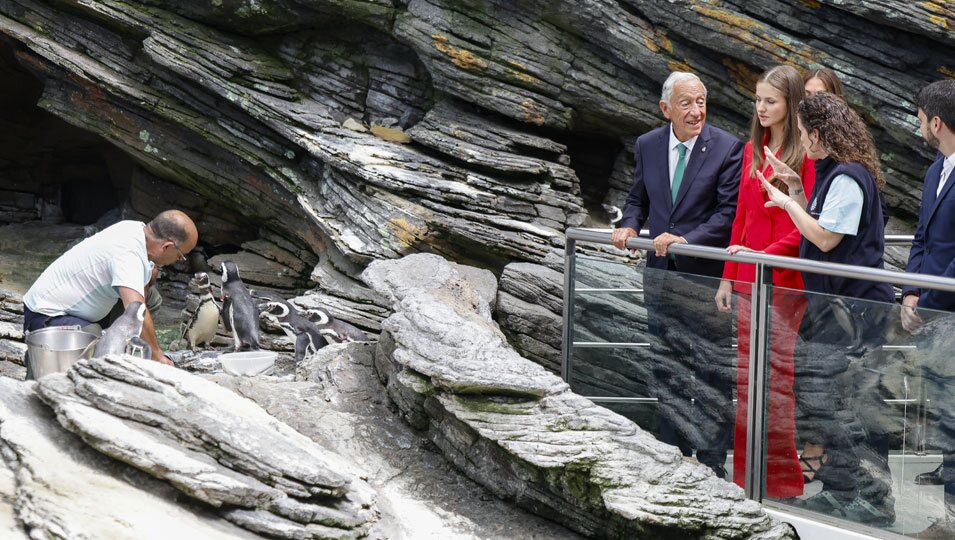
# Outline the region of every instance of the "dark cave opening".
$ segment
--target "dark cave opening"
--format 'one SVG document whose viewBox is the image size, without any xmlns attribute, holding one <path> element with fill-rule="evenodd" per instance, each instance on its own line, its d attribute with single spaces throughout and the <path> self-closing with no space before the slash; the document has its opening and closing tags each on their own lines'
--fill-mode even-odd
<svg viewBox="0 0 955 540">
<path fill-rule="evenodd" d="M 0 102 L 6 105 L 0 109 L 0 224 L 20 223 L 38 220 L 51 223 L 65 222 L 80 225 L 92 225 L 110 210 L 117 207 L 128 191 L 131 160 L 116 150 L 102 138 L 70 125 L 37 106 L 42 94 L 42 82 L 20 67 L 13 48 L 6 41 L 0 41 L 0 78 L 6 82 L 0 89 Z"/>
<path fill-rule="evenodd" d="M 617 204 L 612 196 L 615 177 L 621 175 L 619 160 L 621 152 L 625 151 L 624 145 L 619 139 L 584 133 L 570 133 L 557 140 L 567 146 L 567 152 L 571 159 L 570 166 L 576 173 L 580 182 L 581 196 L 591 221 L 597 223 L 606 223 L 608 214 L 601 205 L 606 203 Z"/>
<path fill-rule="evenodd" d="M 220 255 L 238 254 L 250 243 L 262 243 L 263 225 L 243 218 L 220 202 L 211 200 L 173 182 L 160 178 L 101 136 L 72 125 L 42 108 L 43 82 L 20 65 L 15 46 L 8 41 L 0 40 L 0 94 L 0 167 L 0 283 L 22 295 L 45 267 L 64 251 L 83 238 L 121 219 L 147 221 L 164 209 L 180 208 L 192 216 L 200 232 L 199 255 L 164 269 L 161 288 L 172 299 L 184 298 L 187 281 L 194 271 L 208 269 L 207 259 Z M 294 278 L 295 287 L 301 288 L 308 274 Z"/>
</svg>

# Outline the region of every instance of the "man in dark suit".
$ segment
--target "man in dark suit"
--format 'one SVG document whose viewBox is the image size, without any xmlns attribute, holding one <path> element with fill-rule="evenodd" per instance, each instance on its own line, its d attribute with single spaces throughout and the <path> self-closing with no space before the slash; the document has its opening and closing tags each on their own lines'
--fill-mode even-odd
<svg viewBox="0 0 955 540">
<path fill-rule="evenodd" d="M 928 144 L 939 152 L 939 156 L 929 168 L 925 176 L 918 224 L 906 271 L 955 278 L 955 191 L 952 186 L 955 179 L 955 79 L 930 83 L 915 96 L 921 133 Z M 940 416 L 938 426 L 944 460 L 937 470 L 917 476 L 916 482 L 920 484 L 944 484 L 946 517 L 915 536 L 919 538 L 955 538 L 955 402 L 955 364 L 949 360 L 952 351 L 933 351 L 930 332 L 925 343 L 923 365 L 926 387 L 937 407 Z M 904 287 L 901 316 L 903 327 L 914 333 L 924 322 L 916 308 L 947 311 L 955 311 L 955 293 Z"/>
<path fill-rule="evenodd" d="M 695 74 L 674 71 L 665 81 L 659 106 L 669 124 L 640 136 L 634 146 L 635 169 L 633 183 L 612 240 L 619 249 L 646 223 L 653 238 L 654 252 L 648 255 L 644 284 L 649 330 L 657 342 L 656 377 L 664 389 L 659 398 L 660 440 L 677 446 L 688 456 L 696 448 L 698 461 L 711 467 L 721 477 L 726 475 L 723 467 L 732 432 L 732 385 L 735 380 L 735 354 L 729 349 L 731 320 L 710 305 L 723 271 L 723 262 L 669 254 L 669 247 L 676 242 L 721 247 L 728 245 L 739 189 L 743 144 L 735 136 L 706 124 L 706 88 Z"/>
</svg>

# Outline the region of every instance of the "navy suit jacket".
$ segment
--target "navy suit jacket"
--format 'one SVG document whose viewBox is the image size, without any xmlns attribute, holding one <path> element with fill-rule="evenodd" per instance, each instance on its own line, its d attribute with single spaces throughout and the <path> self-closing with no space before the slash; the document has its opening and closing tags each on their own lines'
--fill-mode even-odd
<svg viewBox="0 0 955 540">
<path fill-rule="evenodd" d="M 634 148 L 635 168 L 633 185 L 627 198 L 618 228 L 630 227 L 638 231 L 646 222 L 652 238 L 666 232 L 686 238 L 688 243 L 718 247 L 727 247 L 735 214 L 741 174 L 743 143 L 732 135 L 706 123 L 690 154 L 676 200 L 672 199 L 669 176 L 669 136 L 671 128 L 668 124 L 638 137 Z M 723 262 L 676 255 L 674 261 L 677 271 L 716 277 L 722 276 Z M 647 267 L 667 268 L 667 260 L 650 253 L 647 260 Z"/>
<path fill-rule="evenodd" d="M 951 174 L 937 198 L 936 196 L 944 160 L 943 155 L 928 168 L 924 181 L 918 224 L 905 271 L 947 277 L 955 277 L 955 192 L 952 188 L 955 183 L 955 173 Z M 903 287 L 903 295 L 912 294 L 919 294 L 918 306 L 931 309 L 955 311 L 955 293 L 923 289 L 919 290 L 913 287 Z"/>
</svg>

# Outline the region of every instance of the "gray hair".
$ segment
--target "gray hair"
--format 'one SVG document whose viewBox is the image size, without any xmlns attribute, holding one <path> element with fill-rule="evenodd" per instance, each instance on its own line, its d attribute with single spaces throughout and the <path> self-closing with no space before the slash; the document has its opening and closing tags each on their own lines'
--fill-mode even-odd
<svg viewBox="0 0 955 540">
<path fill-rule="evenodd" d="M 704 90 L 704 97 L 706 94 L 706 88 L 701 79 L 697 75 L 688 72 L 674 71 L 668 76 L 663 85 L 661 96 L 661 100 L 669 104 L 673 91 L 673 89 L 676 83 L 685 81 L 694 80 L 700 83 Z"/>
</svg>

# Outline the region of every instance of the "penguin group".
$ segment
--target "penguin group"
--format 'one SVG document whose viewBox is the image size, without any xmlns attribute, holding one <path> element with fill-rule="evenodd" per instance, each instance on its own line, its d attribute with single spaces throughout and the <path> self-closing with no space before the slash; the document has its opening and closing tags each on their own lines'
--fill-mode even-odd
<svg viewBox="0 0 955 540">
<path fill-rule="evenodd" d="M 300 310 L 283 297 L 275 293 L 249 290 L 240 277 L 238 266 L 232 261 L 221 262 L 221 291 L 218 297 L 219 303 L 212 291 L 212 284 L 206 271 L 194 273 L 193 284 L 198 293 L 198 302 L 193 309 L 187 306 L 180 329 L 180 342 L 194 351 L 199 347 L 210 346 L 215 338 L 220 321 L 230 339 L 233 351 L 259 349 L 259 327 L 260 317 L 282 330 L 295 344 L 295 362 L 300 362 L 329 343 L 337 343 L 349 341 L 368 341 L 368 336 L 357 327 L 335 318 L 325 309 Z"/>
<path fill-rule="evenodd" d="M 297 364 L 329 343 L 339 343 L 351 341 L 368 341 L 367 335 L 356 327 L 332 317 L 326 310 L 318 309 L 300 311 L 284 298 L 272 293 L 257 293 L 256 297 L 265 301 L 258 306 L 263 316 L 281 329 L 295 344 L 295 359 Z"/>
</svg>

